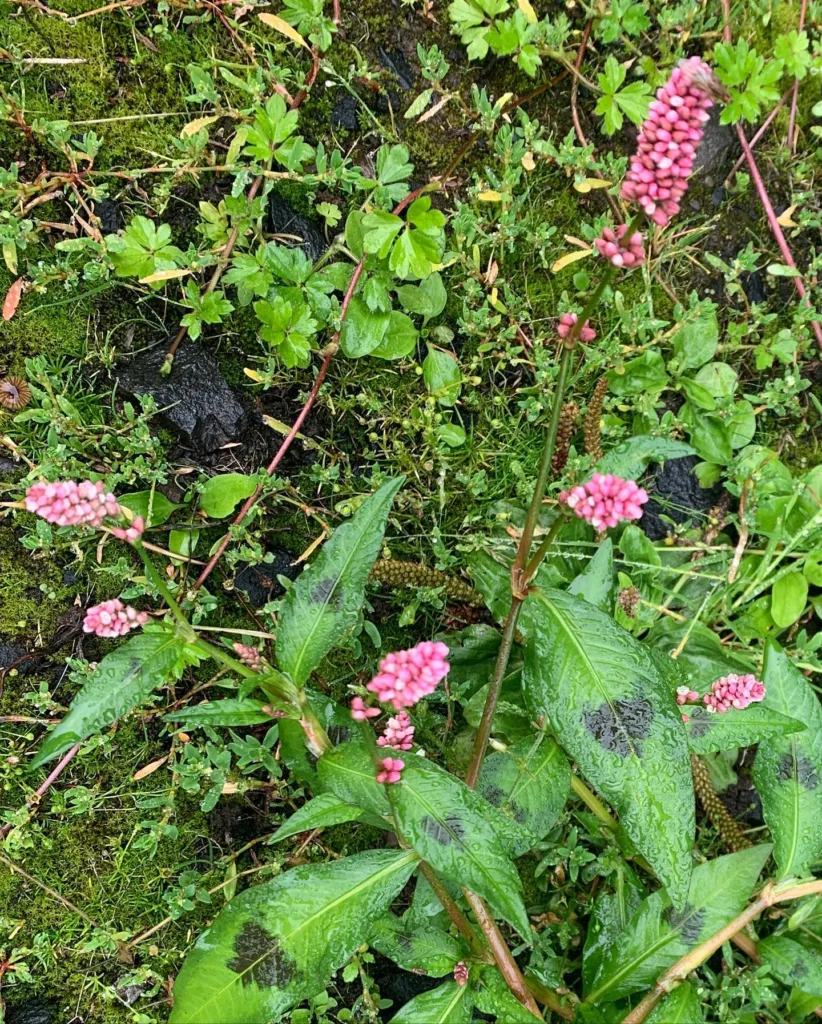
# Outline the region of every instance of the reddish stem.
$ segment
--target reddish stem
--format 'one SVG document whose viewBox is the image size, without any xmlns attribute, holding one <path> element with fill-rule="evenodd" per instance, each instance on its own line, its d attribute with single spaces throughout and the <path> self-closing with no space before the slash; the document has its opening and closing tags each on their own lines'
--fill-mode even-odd
<svg viewBox="0 0 822 1024">
<path fill-rule="evenodd" d="M 788 144 L 791 154 L 795 154 L 796 138 L 794 130 L 798 98 L 799 82 L 798 76 L 794 81 L 793 90 L 793 94 L 789 118 L 788 135 Z M 803 31 L 807 6 L 807 0 L 802 0 L 799 19 L 798 30 L 799 34 Z"/>
<path fill-rule="evenodd" d="M 77 743 L 68 751 L 46 779 L 25 804 L 25 809 L 30 810 L 38 805 L 42 798 L 78 752 L 81 744 Z M 6 823 L 0 830 L 0 840 L 4 839 L 13 828 L 13 823 Z"/>
<path fill-rule="evenodd" d="M 792 90 L 790 87 L 782 96 L 761 126 L 750 140 L 748 144 L 752 150 L 770 126 L 777 114 L 786 103 L 791 94 Z M 746 159 L 743 153 L 738 159 L 729 173 L 726 177 L 725 182 L 726 187 L 729 186 L 734 176 Z"/>
</svg>

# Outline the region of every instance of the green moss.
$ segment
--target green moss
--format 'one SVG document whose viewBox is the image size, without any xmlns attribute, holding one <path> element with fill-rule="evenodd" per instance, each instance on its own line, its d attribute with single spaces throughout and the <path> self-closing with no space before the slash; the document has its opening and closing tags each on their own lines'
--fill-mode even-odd
<svg viewBox="0 0 822 1024">
<path fill-rule="evenodd" d="M 53 561 L 41 557 L 35 558 L 21 546 L 16 534 L 10 527 L 0 525 L 0 636 L 15 637 L 41 635 L 47 642 L 54 634 L 57 617 L 64 608 L 70 596 L 70 589 L 63 584 L 61 571 Z"/>
</svg>

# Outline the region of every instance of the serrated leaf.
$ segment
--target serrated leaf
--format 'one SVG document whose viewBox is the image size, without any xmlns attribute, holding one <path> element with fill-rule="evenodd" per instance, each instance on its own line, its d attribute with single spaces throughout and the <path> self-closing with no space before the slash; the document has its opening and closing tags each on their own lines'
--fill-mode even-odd
<svg viewBox="0 0 822 1024">
<path fill-rule="evenodd" d="M 325 864 L 296 867 L 271 881 L 250 888 L 234 898 L 199 939 L 186 960 L 176 982 L 171 1024 L 243 1024 L 279 1018 L 288 1008 L 319 993 L 365 939 L 371 924 L 399 893 L 417 865 L 413 852 L 368 851 Z"/>
<path fill-rule="evenodd" d="M 675 910 L 664 891 L 659 890 L 644 900 L 617 942 L 603 960 L 599 973 L 586 994 L 587 1002 L 609 1003 L 652 985 L 660 974 L 697 945 L 726 925 L 745 907 L 771 849 L 770 844 L 763 844 L 700 864 L 694 870 L 687 899 L 681 911 Z"/>
<path fill-rule="evenodd" d="M 570 790 L 570 767 L 563 751 L 550 737 L 543 737 L 540 741 L 524 740 L 512 745 L 504 752 L 498 751 L 491 754 L 484 761 L 478 783 L 478 791 L 510 821 L 509 847 L 514 858 L 520 856 L 545 836 L 564 807 Z"/>
<path fill-rule="evenodd" d="M 58 756 L 80 741 L 99 732 L 148 699 L 157 687 L 180 678 L 187 664 L 197 664 L 201 659 L 177 634 L 163 630 L 140 633 L 130 638 L 102 659 L 73 701 L 69 711 L 42 745 L 32 765 L 35 768 Z"/>
<path fill-rule="evenodd" d="M 767 691 L 760 706 L 797 719 L 807 725 L 805 731 L 789 735 L 771 737 L 768 743 L 760 745 L 753 765 L 753 781 L 762 799 L 763 815 L 774 840 L 774 858 L 779 868 L 779 877 L 803 876 L 822 855 L 822 718 L 822 707 L 813 689 L 779 646 L 770 640 L 766 646 L 762 680 Z"/>
<path fill-rule="evenodd" d="M 493 809 L 486 800 L 456 777 L 428 761 L 417 758 L 407 758 L 400 783 L 393 787 L 392 796 L 401 832 L 423 858 L 445 878 L 467 887 L 488 901 L 495 912 L 517 929 L 526 941 L 530 941 L 530 926 L 521 895 L 521 882 L 512 862 L 506 854 L 503 842 L 492 819 Z"/>
<path fill-rule="evenodd" d="M 388 481 L 359 508 L 350 521 L 337 528 L 308 569 L 299 577 L 288 591 L 280 613 L 276 644 L 278 666 L 298 685 L 302 685 L 331 649 L 356 622 L 364 597 L 365 583 L 380 550 L 385 526 L 393 499 L 403 482 L 403 477 Z"/>
<path fill-rule="evenodd" d="M 368 938 L 369 945 L 391 960 L 404 970 L 433 977 L 442 977 L 453 972 L 454 966 L 465 956 L 463 948 L 458 940 L 432 922 L 415 922 L 409 925 L 391 912 L 376 921 Z"/>
<path fill-rule="evenodd" d="M 465 1024 L 469 1024 L 472 1018 L 473 1001 L 471 987 L 467 984 L 462 986 L 452 980 L 430 991 L 417 996 L 404 1005 L 392 1019 L 389 1024 Z"/>
<path fill-rule="evenodd" d="M 773 736 L 785 736 L 805 730 L 805 724 L 759 704 L 752 704 L 743 709 L 735 709 L 722 713 L 710 713 L 702 706 L 683 708 L 689 718 L 686 726 L 689 748 L 694 754 L 705 754 L 737 747 L 750 746 L 764 740 L 770 741 Z"/>
<path fill-rule="evenodd" d="M 652 867 L 677 907 L 683 906 L 688 892 L 695 825 L 693 788 L 686 734 L 668 683 L 662 679 L 650 652 L 604 613 L 583 600 L 554 589 L 530 594 L 526 603 L 528 641 L 522 681 L 532 715 L 548 717 L 562 746 L 618 811 L 622 826 Z"/>
<path fill-rule="evenodd" d="M 343 823 L 360 820 L 366 812 L 362 809 L 340 800 L 334 793 L 322 793 L 305 803 L 280 826 L 268 842 L 274 844 L 299 833 Z"/>
</svg>

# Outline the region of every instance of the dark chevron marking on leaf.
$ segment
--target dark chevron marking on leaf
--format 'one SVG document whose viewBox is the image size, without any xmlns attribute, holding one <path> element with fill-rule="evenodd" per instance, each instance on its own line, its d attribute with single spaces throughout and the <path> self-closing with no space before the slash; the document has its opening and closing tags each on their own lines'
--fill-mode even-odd
<svg viewBox="0 0 822 1024">
<path fill-rule="evenodd" d="M 338 610 L 341 604 L 342 596 L 336 589 L 338 582 L 338 578 L 329 577 L 322 580 L 315 584 L 310 593 L 310 600 L 315 603 L 322 604 L 332 602 L 335 610 Z"/>
<path fill-rule="evenodd" d="M 797 980 L 801 980 L 807 976 L 809 972 L 807 964 L 801 959 L 797 959 L 790 970 L 791 977 Z"/>
<path fill-rule="evenodd" d="M 295 970 L 294 962 L 282 949 L 277 939 L 260 926 L 252 922 L 246 922 L 234 940 L 233 947 L 236 956 L 225 965 L 240 976 L 243 987 L 254 984 L 261 988 L 285 988 L 294 976 Z"/>
<path fill-rule="evenodd" d="M 441 822 L 429 815 L 424 815 L 420 822 L 423 831 L 438 843 L 445 846 L 454 845 L 465 838 L 466 831 L 461 821 L 456 817 L 446 818 Z"/>
<path fill-rule="evenodd" d="M 702 907 L 695 909 L 690 903 L 686 903 L 681 913 L 677 913 L 673 907 L 669 906 L 664 913 L 664 918 L 672 929 L 679 929 L 682 940 L 689 945 L 695 944 L 698 940 L 707 915 L 707 907 Z"/>
<path fill-rule="evenodd" d="M 616 699 L 611 703 L 604 703 L 594 710 L 584 714 L 585 726 L 588 731 L 605 750 L 616 753 L 625 758 L 632 753 L 641 759 L 641 741 L 650 735 L 653 718 L 653 710 L 649 701 L 642 697 L 633 699 Z"/>
<path fill-rule="evenodd" d="M 690 726 L 691 734 L 694 739 L 698 739 L 703 737 L 710 731 L 711 725 L 710 714 L 700 707 L 686 709 L 686 713 L 690 716 Z"/>
<path fill-rule="evenodd" d="M 783 756 L 779 763 L 778 774 L 778 781 L 783 782 L 795 779 L 802 785 L 804 789 L 810 791 L 816 789 L 819 783 L 819 776 L 812 761 L 805 755 L 799 752 L 794 758 L 794 752 L 788 751 Z"/>
<path fill-rule="evenodd" d="M 489 803 L 496 807 L 500 807 L 506 799 L 506 794 L 499 786 L 493 785 L 488 785 L 482 789 L 482 794 Z"/>
<path fill-rule="evenodd" d="M 513 799 L 511 802 L 511 813 L 515 821 L 519 824 L 525 826 L 528 819 L 528 811 L 516 803 Z"/>
</svg>

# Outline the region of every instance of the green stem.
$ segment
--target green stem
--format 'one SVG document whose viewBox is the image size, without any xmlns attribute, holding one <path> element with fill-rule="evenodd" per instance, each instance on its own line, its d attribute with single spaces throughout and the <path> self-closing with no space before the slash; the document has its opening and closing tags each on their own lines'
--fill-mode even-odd
<svg viewBox="0 0 822 1024">
<path fill-rule="evenodd" d="M 165 600 L 175 619 L 180 626 L 184 627 L 183 632 L 192 643 L 196 638 L 191 626 L 181 608 L 171 593 L 168 587 L 156 571 L 141 541 L 137 540 L 134 545 L 145 567 L 147 576 L 150 582 L 158 591 Z"/>
<path fill-rule="evenodd" d="M 573 793 L 580 798 L 593 814 L 612 831 L 616 831 L 618 824 L 605 805 L 585 784 L 577 775 L 571 774 L 571 788 Z"/>
<path fill-rule="evenodd" d="M 563 509 L 552 524 L 548 532 L 532 558 L 528 563 L 525 569 L 524 578 L 529 581 L 532 579 L 545 556 L 550 549 L 557 535 L 566 521 L 567 517 Z"/>
</svg>

